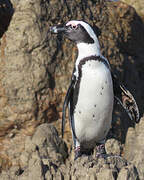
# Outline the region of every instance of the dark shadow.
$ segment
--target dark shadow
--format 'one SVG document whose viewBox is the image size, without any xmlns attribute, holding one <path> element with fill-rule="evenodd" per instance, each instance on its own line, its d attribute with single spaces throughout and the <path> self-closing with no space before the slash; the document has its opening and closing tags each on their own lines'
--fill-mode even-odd
<svg viewBox="0 0 144 180">
<path fill-rule="evenodd" d="M 108 134 L 108 138 L 114 138 L 119 140 L 123 145 L 125 142 L 125 141 L 127 133 L 129 127 L 133 127 L 134 129 L 135 125 L 135 122 L 132 121 L 124 110 L 121 106 L 122 105 L 116 104 L 116 101 L 114 104 L 114 108 L 112 122 L 111 128 Z"/>
<path fill-rule="evenodd" d="M 57 44 L 57 48 L 54 54 L 51 59 L 51 63 L 55 62 L 57 58 L 57 56 L 62 46 L 63 41 L 62 43 L 63 35 L 59 34 L 57 34 L 57 42 L 56 40 Z"/>
<path fill-rule="evenodd" d="M 0 3 L 0 38 L 2 37 L 5 32 L 8 28 L 9 25 L 14 12 L 14 9 L 12 3 L 8 0 L 1 0 Z"/>
<path fill-rule="evenodd" d="M 123 54 L 124 59 L 123 64 L 121 68 L 124 72 L 120 73 L 114 67 L 112 68 L 114 73 L 120 78 L 120 80 L 132 94 L 134 97 L 136 101 L 139 108 L 140 115 L 140 119 L 143 113 L 143 108 L 144 94 L 143 96 L 144 88 L 144 74 L 143 76 L 144 68 L 144 32 L 144 24 L 142 20 L 138 15 L 135 11 L 134 16 L 134 17 L 130 24 L 131 28 L 131 34 L 130 39 L 126 42 L 124 42 L 124 40 L 118 42 L 118 46 L 121 54 Z M 120 106 L 115 104 L 114 107 L 114 112 L 113 116 L 112 127 L 109 134 L 110 137 L 114 137 L 119 140 L 123 143 L 125 143 L 125 141 L 127 133 L 129 127 L 135 127 L 135 122 L 131 121 L 125 111 Z"/>
<path fill-rule="evenodd" d="M 48 73 L 49 81 L 49 88 L 53 90 L 54 90 L 55 86 L 55 81 L 54 77 L 50 74 L 52 73 L 46 72 Z"/>
</svg>

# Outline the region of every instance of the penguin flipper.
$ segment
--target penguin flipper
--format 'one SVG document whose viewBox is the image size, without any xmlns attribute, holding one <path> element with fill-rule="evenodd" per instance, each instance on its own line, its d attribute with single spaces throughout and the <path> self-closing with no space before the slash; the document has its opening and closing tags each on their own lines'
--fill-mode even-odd
<svg viewBox="0 0 144 180">
<path fill-rule="evenodd" d="M 112 74 L 113 85 L 114 91 L 114 95 L 116 100 L 120 103 L 127 113 L 130 119 L 133 120 L 137 123 L 139 122 L 139 110 L 136 102 L 132 94 L 126 89 L 124 85 L 120 84 L 116 76 Z"/>
<path fill-rule="evenodd" d="M 72 95 L 73 91 L 73 87 L 75 82 L 76 81 L 72 80 L 67 92 L 65 98 L 63 106 L 62 115 L 62 130 L 61 128 L 62 136 L 63 139 L 64 133 L 65 124 L 66 110 L 67 109 L 69 102 L 70 104 L 70 99 Z"/>
</svg>

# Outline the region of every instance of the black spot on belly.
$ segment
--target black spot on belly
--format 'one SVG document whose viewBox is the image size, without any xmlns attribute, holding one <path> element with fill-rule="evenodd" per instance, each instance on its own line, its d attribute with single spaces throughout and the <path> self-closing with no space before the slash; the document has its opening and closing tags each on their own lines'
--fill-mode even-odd
<svg viewBox="0 0 144 180">
<path fill-rule="evenodd" d="M 81 114 L 81 111 L 79 111 L 79 114 Z"/>
<path fill-rule="evenodd" d="M 93 115 L 93 119 L 95 117 L 94 113 Z"/>
<path fill-rule="evenodd" d="M 102 92 L 100 92 L 100 95 L 102 95 Z"/>
<path fill-rule="evenodd" d="M 96 104 L 93 106 L 96 107 Z"/>
<path fill-rule="evenodd" d="M 102 85 L 101 89 L 103 90 L 104 88 Z"/>
</svg>

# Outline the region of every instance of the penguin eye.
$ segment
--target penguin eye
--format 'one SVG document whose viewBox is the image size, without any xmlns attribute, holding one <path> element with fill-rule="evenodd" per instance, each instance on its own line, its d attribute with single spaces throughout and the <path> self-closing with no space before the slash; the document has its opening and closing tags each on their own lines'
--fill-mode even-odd
<svg viewBox="0 0 144 180">
<path fill-rule="evenodd" d="M 75 30 L 76 30 L 78 26 L 76 25 L 72 25 L 72 29 Z"/>
<path fill-rule="evenodd" d="M 76 25 L 72 25 L 72 24 L 68 26 L 68 29 L 71 30 L 75 30 L 79 27 Z"/>
</svg>

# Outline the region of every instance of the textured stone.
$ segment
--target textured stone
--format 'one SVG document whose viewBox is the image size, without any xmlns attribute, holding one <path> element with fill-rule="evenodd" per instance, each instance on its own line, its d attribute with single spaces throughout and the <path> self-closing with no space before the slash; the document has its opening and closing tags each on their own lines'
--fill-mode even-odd
<svg viewBox="0 0 144 180">
<path fill-rule="evenodd" d="M 124 153 L 124 157 L 129 161 L 134 164 L 137 169 L 140 179 L 144 179 L 144 155 L 143 157 L 144 151 L 144 118 L 141 118 L 140 122 L 135 128 L 131 128 L 129 129 L 127 134 L 125 146 Z"/>
<path fill-rule="evenodd" d="M 8 176 L 6 175 L 4 170 L 0 176 L 0 180 L 2 178 L 8 179 L 9 176 L 13 178 L 14 179 L 21 179 L 19 180 L 31 179 L 44 180 L 46 174 L 46 179 L 48 179 L 53 176 L 52 175 L 52 174 L 59 179 L 63 179 L 62 178 L 61 172 L 56 172 L 56 169 L 63 163 L 67 156 L 67 149 L 65 144 L 62 140 L 62 139 L 58 137 L 58 134 L 54 126 L 46 124 L 42 124 L 42 125 L 38 127 L 34 135 L 30 138 L 28 137 L 25 142 L 25 147 L 20 157 L 19 166 L 15 168 L 14 167 L 14 166 L 6 173 L 10 175 Z M 49 177 L 49 173 L 51 174 Z"/>
<path fill-rule="evenodd" d="M 114 173 L 112 170 L 108 169 L 105 169 L 101 171 L 97 176 L 97 180 L 111 180 L 109 179 L 114 180 L 115 180 Z"/>
<path fill-rule="evenodd" d="M 130 165 L 130 166 L 122 168 L 118 175 L 117 180 L 138 180 L 139 178 L 136 168 L 132 165 Z"/>
<path fill-rule="evenodd" d="M 121 149 L 120 142 L 115 139 L 108 139 L 106 142 L 105 147 L 107 154 L 116 155 L 120 155 L 121 153 Z"/>
<path fill-rule="evenodd" d="M 33 152 L 38 152 L 33 155 L 39 156 L 38 155 L 41 157 L 43 163 L 47 162 L 47 157 L 50 161 L 51 158 L 53 161 L 53 163 L 59 164 L 63 162 L 67 157 L 67 149 L 66 145 L 58 136 L 57 130 L 51 125 L 45 124 L 43 124 L 39 126 L 36 131 L 32 138 L 30 138 L 28 137 L 25 142 L 25 151 L 21 154 L 20 158 L 21 166 L 26 166 L 26 165 L 31 157 L 31 154 L 33 154 Z"/>
<path fill-rule="evenodd" d="M 61 180 L 65 179 L 72 180 L 80 180 L 84 179 L 89 180 L 113 180 L 117 179 L 117 177 L 121 180 L 123 177 L 126 180 L 130 177 L 130 178 L 135 180 L 138 175 L 136 168 L 131 164 L 121 157 L 117 156 L 105 156 L 105 158 L 98 158 L 93 154 L 89 156 L 83 156 L 79 158 L 75 161 L 68 158 L 66 160 L 66 156 L 67 150 L 62 139 L 58 137 L 58 134 L 54 126 L 45 124 L 39 126 L 33 136 L 25 141 L 25 147 L 21 153 L 20 162 L 19 160 L 19 165 L 11 167 L 8 171 L 4 171 L 4 169 L 0 175 L 0 179 L 7 180 L 25 180 L 29 179 L 44 180 Z M 63 161 L 62 159 L 63 156 Z"/>
<path fill-rule="evenodd" d="M 20 160 L 26 165 L 29 161 L 29 152 L 35 151 L 36 144 L 29 145 L 33 142 L 30 137 L 25 144 L 26 135 L 33 135 L 37 126 L 42 123 L 55 121 L 61 118 L 62 103 L 70 80 L 75 58 L 77 51 L 74 45 L 67 40 L 63 41 L 62 37 L 52 36 L 48 31 L 49 27 L 59 22 L 64 23 L 71 19 L 83 19 L 93 25 L 97 25 L 101 30 L 100 41 L 102 54 L 108 58 L 111 64 L 112 69 L 120 78 L 136 98 L 142 115 L 143 109 L 143 102 L 144 98 L 143 94 L 144 88 L 143 77 L 144 61 L 143 63 L 144 53 L 143 49 L 144 45 L 144 25 L 134 9 L 126 4 L 121 2 L 114 2 L 101 0 L 99 1 L 84 1 L 80 2 L 76 0 L 69 1 L 19 0 L 12 0 L 15 10 L 8 29 L 1 39 L 0 78 L 0 132 L 1 154 L 6 154 L 9 158 L 2 158 L 6 156 L 1 156 L 2 162 L 6 159 L 11 159 L 9 164 L 18 165 Z M 133 126 L 133 122 L 129 121 L 128 117 L 117 111 L 113 119 L 112 128 L 110 132 L 110 137 L 114 137 L 124 143 L 127 131 L 130 126 Z M 65 137 L 67 142 L 71 145 L 71 137 L 69 129 L 67 128 Z M 54 155 L 51 152 L 52 158 L 55 154 L 55 161 L 58 159 L 62 162 L 63 153 L 59 152 L 56 156 L 54 151 Z M 41 148 L 41 154 L 45 155 L 47 151 Z M 23 155 L 21 155 L 26 144 L 27 150 Z M 60 120 L 55 124 L 59 127 L 61 122 Z M 9 2 L 10 11 L 14 10 Z M 16 135 L 11 136 L 11 132 Z M 66 127 L 69 126 L 67 122 Z M 30 151 L 28 147 L 30 146 Z M 133 156 L 135 157 L 135 152 Z"/>
<path fill-rule="evenodd" d="M 138 14 L 144 18 L 144 1 L 142 0 L 122 0 L 122 1 L 127 3 L 135 8 Z"/>
</svg>

